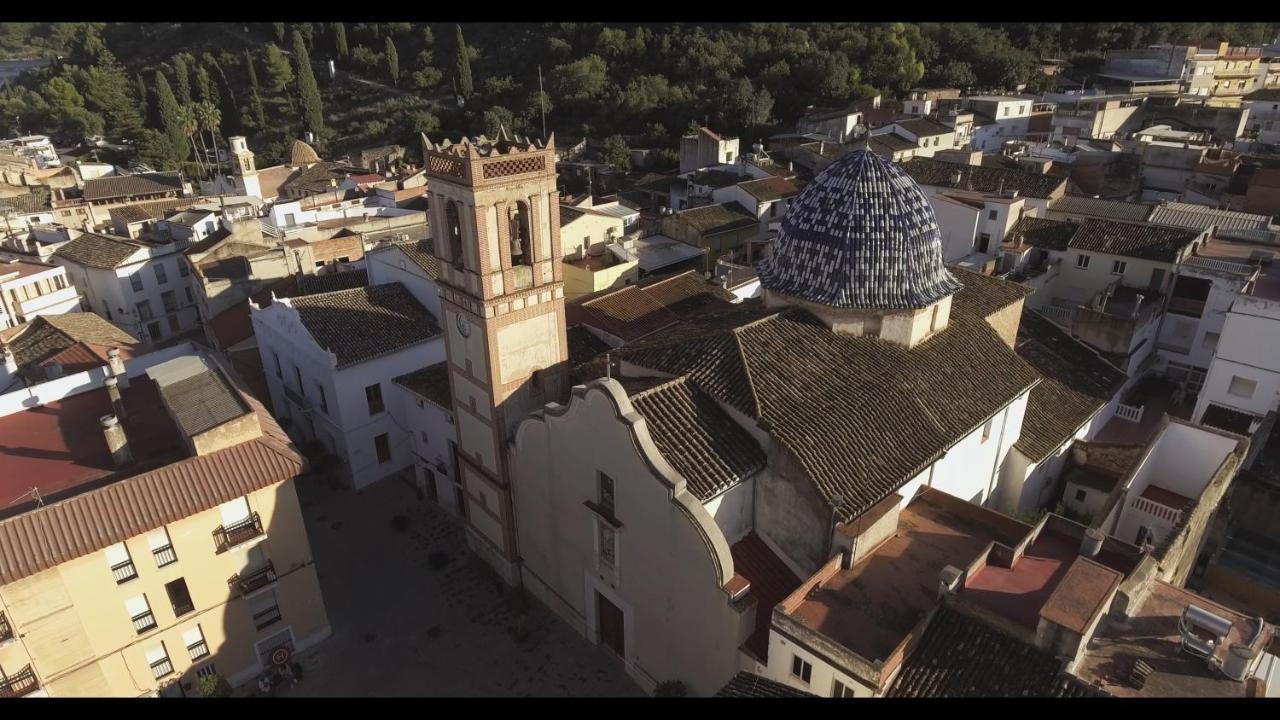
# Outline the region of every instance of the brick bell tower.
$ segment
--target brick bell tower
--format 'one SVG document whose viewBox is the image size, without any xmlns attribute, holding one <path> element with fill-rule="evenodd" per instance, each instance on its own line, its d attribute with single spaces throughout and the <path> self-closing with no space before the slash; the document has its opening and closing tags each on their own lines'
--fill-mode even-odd
<svg viewBox="0 0 1280 720">
<path fill-rule="evenodd" d="M 553 134 L 545 146 L 522 137 L 509 138 L 504 128 L 497 139 L 435 144 L 422 135 L 435 253 L 441 262 L 438 282 L 457 437 L 455 462 L 465 509 L 468 542 L 473 550 L 490 562 L 511 585 L 518 583 L 514 511 L 510 482 L 508 442 L 519 420 L 548 402 L 560 401 L 567 390 L 567 350 L 559 214 Z"/>
</svg>

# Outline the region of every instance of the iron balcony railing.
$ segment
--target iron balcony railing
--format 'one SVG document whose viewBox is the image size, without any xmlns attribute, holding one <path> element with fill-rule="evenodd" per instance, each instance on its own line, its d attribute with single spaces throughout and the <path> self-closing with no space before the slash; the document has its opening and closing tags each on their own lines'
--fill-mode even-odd
<svg viewBox="0 0 1280 720">
<path fill-rule="evenodd" d="M 6 615 L 4 612 L 0 611 L 0 643 L 14 638 L 14 633 Z"/>
<path fill-rule="evenodd" d="M 253 618 L 256 628 L 260 630 L 282 619 L 278 605 L 274 605 L 268 608 L 253 614 Z"/>
<path fill-rule="evenodd" d="M 172 663 L 167 656 L 150 664 L 154 678 L 159 679 L 171 674 L 174 670 Z"/>
<path fill-rule="evenodd" d="M 110 567 L 112 574 L 117 584 L 121 584 L 138 576 L 136 569 L 131 559 L 129 559 Z"/>
<path fill-rule="evenodd" d="M 142 613 L 133 617 L 132 621 L 137 633 L 140 634 L 158 626 L 154 616 L 150 608 Z"/>
<path fill-rule="evenodd" d="M 220 554 L 236 546 L 261 535 L 264 533 L 258 512 L 253 512 L 248 518 L 229 525 L 220 526 L 213 531 L 214 540 L 217 548 L 216 552 Z"/>
<path fill-rule="evenodd" d="M 177 561 L 176 554 L 172 546 L 168 544 L 164 546 L 153 550 L 153 555 L 156 562 L 157 568 L 164 567 Z"/>
<path fill-rule="evenodd" d="M 39 689 L 40 685 L 31 666 L 27 665 L 18 672 L 0 680 L 0 698 L 13 698 L 25 696 Z"/>
<path fill-rule="evenodd" d="M 272 562 L 268 560 L 265 566 L 248 572 L 242 575 L 233 576 L 231 583 L 233 589 L 238 589 L 242 595 L 247 595 L 276 581 L 277 577 Z"/>
<path fill-rule="evenodd" d="M 196 661 L 210 654 L 206 641 L 202 638 L 187 647 L 191 660 Z"/>
</svg>

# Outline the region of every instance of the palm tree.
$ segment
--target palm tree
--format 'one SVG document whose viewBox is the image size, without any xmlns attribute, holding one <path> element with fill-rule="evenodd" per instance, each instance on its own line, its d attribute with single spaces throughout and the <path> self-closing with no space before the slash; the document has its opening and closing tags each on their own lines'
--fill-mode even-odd
<svg viewBox="0 0 1280 720">
<path fill-rule="evenodd" d="M 196 115 L 196 107 L 191 104 L 181 106 L 179 113 L 179 120 L 183 131 L 188 140 L 191 144 L 196 163 L 201 175 L 204 173 L 204 165 L 195 141 L 195 134 L 199 131 L 200 125 Z"/>
<path fill-rule="evenodd" d="M 206 159 L 212 171 L 218 167 L 218 160 L 216 152 L 217 143 L 216 134 L 221 122 L 220 110 L 210 101 L 205 101 L 196 106 L 195 113 L 199 128 L 201 145 L 205 148 Z M 209 145 L 205 143 L 204 131 L 209 133 L 212 143 L 212 152 Z M 211 151 L 213 160 L 209 160 Z"/>
</svg>

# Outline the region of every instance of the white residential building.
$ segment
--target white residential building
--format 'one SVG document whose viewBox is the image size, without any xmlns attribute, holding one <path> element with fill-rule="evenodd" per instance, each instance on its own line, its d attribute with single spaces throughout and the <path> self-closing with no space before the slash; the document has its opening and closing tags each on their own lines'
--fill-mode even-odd
<svg viewBox="0 0 1280 720">
<path fill-rule="evenodd" d="M 66 277 L 66 268 L 28 259 L 0 255 L 0 330 L 24 323 L 42 315 L 54 315 L 75 311 L 81 309 L 81 299 L 77 290 Z"/>
<path fill-rule="evenodd" d="M 83 296 L 86 308 L 98 313 L 145 342 L 153 343 L 188 331 L 198 326 L 199 316 L 190 276 L 190 268 L 181 251 L 188 243 L 171 241 L 155 244 L 94 233 L 81 233 L 54 253 L 48 260 L 67 269 L 67 275 Z"/>
<path fill-rule="evenodd" d="M 739 138 L 722 136 L 705 127 L 700 127 L 697 133 L 682 137 L 680 149 L 680 173 L 682 174 L 713 166 L 733 163 L 739 158 Z"/>
<path fill-rule="evenodd" d="M 973 112 L 975 116 L 971 145 L 973 149 L 986 153 L 999 151 L 1003 143 L 1007 140 L 1025 137 L 1028 131 L 1030 116 L 1034 100 L 1017 96 L 970 96 L 963 99 L 964 108 Z"/>
<path fill-rule="evenodd" d="M 1208 412 L 1216 406 L 1219 412 L 1225 410 L 1259 419 L 1280 408 L 1280 297 L 1272 287 L 1255 288 L 1254 294 L 1240 294 L 1234 301 L 1228 313 L 1194 411 L 1193 420 L 1204 423 Z"/>
<path fill-rule="evenodd" d="M 400 281 L 366 287 L 294 298 L 278 298 L 264 309 L 250 300 L 250 314 L 276 418 L 288 419 L 287 429 L 303 440 L 316 440 L 345 463 L 344 476 L 358 489 L 415 464 L 415 444 L 394 379 L 444 360 L 444 341 L 436 319 Z"/>
</svg>

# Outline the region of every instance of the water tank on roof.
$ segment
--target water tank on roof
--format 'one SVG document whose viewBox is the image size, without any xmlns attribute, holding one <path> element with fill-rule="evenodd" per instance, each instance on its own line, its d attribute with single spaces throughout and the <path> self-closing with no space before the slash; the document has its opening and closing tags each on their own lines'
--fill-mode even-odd
<svg viewBox="0 0 1280 720">
<path fill-rule="evenodd" d="M 1248 645 L 1238 644 L 1231 645 L 1221 667 L 1224 674 L 1231 679 L 1240 682 L 1244 681 L 1249 672 L 1250 666 L 1255 657 L 1253 650 Z"/>
</svg>

